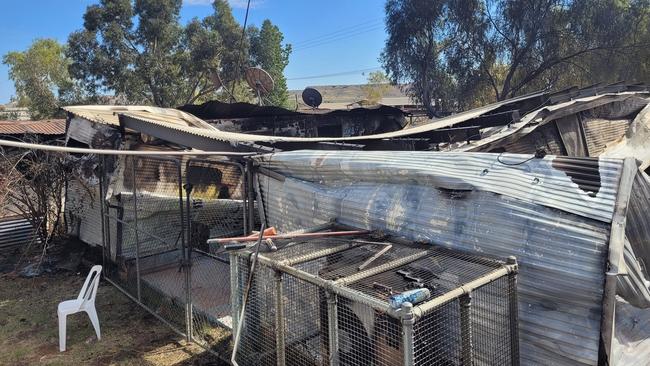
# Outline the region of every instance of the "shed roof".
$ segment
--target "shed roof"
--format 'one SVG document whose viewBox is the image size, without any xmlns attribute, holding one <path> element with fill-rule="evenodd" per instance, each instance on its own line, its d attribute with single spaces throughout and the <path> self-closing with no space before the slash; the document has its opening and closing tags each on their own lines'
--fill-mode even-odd
<svg viewBox="0 0 650 366">
<path fill-rule="evenodd" d="M 47 119 L 49 120 L 24 121 L 8 120 L 4 121 L 0 121 L 0 135 L 22 135 L 27 134 L 50 135 L 61 135 L 65 134 L 66 128 L 66 121 L 62 119 Z"/>
</svg>

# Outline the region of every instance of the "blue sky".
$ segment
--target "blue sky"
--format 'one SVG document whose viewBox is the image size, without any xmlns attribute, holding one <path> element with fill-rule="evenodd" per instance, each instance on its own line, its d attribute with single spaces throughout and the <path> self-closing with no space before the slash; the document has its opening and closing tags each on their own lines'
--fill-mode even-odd
<svg viewBox="0 0 650 366">
<path fill-rule="evenodd" d="M 378 59 L 386 37 L 383 25 L 384 0 L 329 0 L 320 2 L 297 0 L 252 0 L 248 23 L 258 25 L 268 18 L 281 29 L 285 36 L 285 41 L 295 46 L 285 73 L 290 89 L 300 89 L 310 85 L 341 84 L 359 84 L 365 82 L 366 74 L 379 66 Z M 63 43 L 67 40 L 68 34 L 82 27 L 82 16 L 87 6 L 97 1 L 91 0 L 0 0 L 2 19 L 0 23 L 0 56 L 10 51 L 26 49 L 35 38 L 53 38 Z M 194 17 L 203 17 L 213 12 L 209 0 L 184 0 L 180 21 L 184 23 Z M 0 103 L 6 103 L 14 93 L 13 83 L 9 79 L 6 65 L 0 65 Z M 241 24 L 244 20 L 246 0 L 231 0 L 234 14 Z M 310 77 L 326 75 L 318 78 Z"/>
</svg>

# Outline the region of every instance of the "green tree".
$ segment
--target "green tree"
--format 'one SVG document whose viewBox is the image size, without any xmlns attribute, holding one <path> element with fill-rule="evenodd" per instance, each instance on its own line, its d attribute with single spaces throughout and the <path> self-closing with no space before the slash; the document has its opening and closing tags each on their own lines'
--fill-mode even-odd
<svg viewBox="0 0 650 366">
<path fill-rule="evenodd" d="M 361 87 L 365 94 L 365 98 L 368 102 L 372 104 L 376 104 L 380 102 L 383 97 L 390 89 L 390 81 L 384 73 L 380 71 L 370 72 L 367 79 L 367 84 Z"/>
<path fill-rule="evenodd" d="M 234 81 L 238 81 L 243 75 L 243 66 L 248 57 L 248 51 L 250 46 L 249 41 L 246 37 L 242 38 L 242 28 L 237 22 L 233 16 L 231 7 L 226 0 L 215 0 L 213 4 L 213 14 L 205 18 L 203 22 L 208 29 L 218 35 L 220 40 L 219 56 L 220 62 L 220 70 L 222 79 L 226 84 L 230 84 Z"/>
<path fill-rule="evenodd" d="M 70 35 L 68 43 L 68 54 L 72 61 L 70 68 L 71 74 L 82 82 L 88 92 L 93 93 L 111 91 L 118 95 L 124 95 L 131 103 L 145 103 L 163 107 L 174 107 L 178 105 L 201 101 L 214 95 L 215 87 L 210 77 L 217 72 L 222 80 L 227 79 L 232 70 L 232 60 L 227 56 L 233 32 L 221 32 L 228 22 L 235 22 L 225 1 L 215 1 L 216 13 L 202 21 L 194 19 L 186 26 L 179 25 L 179 16 L 182 0 L 103 0 L 98 4 L 89 6 L 85 12 L 83 29 Z"/>
<path fill-rule="evenodd" d="M 447 30 L 444 24 L 449 15 L 449 11 L 446 0 L 419 1 L 415 0 L 388 0 L 385 7 L 386 15 L 386 26 L 388 37 L 380 59 L 388 76 L 393 83 L 403 85 L 406 93 L 425 107 L 430 117 L 434 116 L 441 106 L 451 104 L 453 91 L 452 81 L 447 71 L 442 56 L 446 46 Z M 440 99 L 438 103 L 433 102 Z"/>
<path fill-rule="evenodd" d="M 270 104 L 287 108 L 289 104 L 288 100 L 289 96 L 284 74 L 284 70 L 288 64 L 291 51 L 291 45 L 287 44 L 283 45 L 284 36 L 277 26 L 272 24 L 270 20 L 266 19 L 259 30 L 255 27 L 251 27 L 249 34 L 251 45 L 250 56 L 252 64 L 261 67 L 270 74 L 274 81 L 274 90 L 265 98 Z"/>
<path fill-rule="evenodd" d="M 490 90 L 494 100 L 501 100 L 536 89 L 595 82 L 605 79 L 623 78 L 630 75 L 638 77 L 639 73 L 632 74 L 629 70 L 638 70 L 644 59 L 641 55 L 647 48 L 647 34 L 648 0 L 524 0 L 520 1 L 498 0 L 431 0 L 427 1 L 405 0 L 389 0 L 386 5 L 388 38 L 382 58 L 390 78 L 405 76 L 414 83 L 435 84 L 436 92 L 447 95 L 464 105 L 471 104 L 476 97 L 485 95 L 485 89 Z M 432 78 L 432 70 L 440 70 L 436 78 Z M 417 93 L 426 99 L 425 89 Z"/>
<path fill-rule="evenodd" d="M 9 67 L 9 77 L 14 83 L 17 95 L 17 99 L 20 106 L 28 107 L 33 119 L 49 118 L 57 114 L 59 106 L 65 101 L 64 96 L 69 95 L 74 86 L 67 71 L 69 61 L 65 56 L 65 47 L 52 39 L 38 39 L 25 51 L 16 51 L 10 52 L 3 56 L 3 63 Z"/>
</svg>

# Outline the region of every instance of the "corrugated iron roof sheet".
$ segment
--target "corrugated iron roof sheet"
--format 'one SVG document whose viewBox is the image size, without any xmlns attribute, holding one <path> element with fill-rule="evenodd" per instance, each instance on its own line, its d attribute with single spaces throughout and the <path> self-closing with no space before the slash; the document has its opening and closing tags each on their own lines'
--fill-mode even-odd
<svg viewBox="0 0 650 366">
<path fill-rule="evenodd" d="M 88 106 L 70 106 L 62 107 L 62 109 L 74 115 L 96 123 L 119 126 L 119 114 L 124 113 L 132 113 L 138 115 L 144 116 L 148 119 L 163 121 L 167 124 L 171 125 L 190 126 L 211 129 L 211 126 L 206 122 L 188 113 L 183 112 L 177 109 L 146 106 L 114 106 L 90 105 Z"/>
<path fill-rule="evenodd" d="M 382 152 L 348 151 L 318 151 L 305 150 L 266 155 L 259 158 L 261 165 L 298 179 L 320 182 L 378 182 L 394 184 L 407 184 L 413 180 L 441 188 L 459 190 L 482 190 L 504 195 L 605 222 L 611 222 L 621 170 L 621 162 L 617 159 L 568 158 L 551 156 L 527 161 L 532 155 L 477 153 L 469 154 L 461 153 L 409 152 L 402 151 Z"/>
<path fill-rule="evenodd" d="M 51 119 L 49 120 L 25 121 L 17 121 L 13 120 L 5 121 L 0 121 L 0 135 L 21 135 L 28 134 L 51 135 L 61 135 L 65 134 L 66 126 L 65 120 L 61 119 Z"/>
</svg>

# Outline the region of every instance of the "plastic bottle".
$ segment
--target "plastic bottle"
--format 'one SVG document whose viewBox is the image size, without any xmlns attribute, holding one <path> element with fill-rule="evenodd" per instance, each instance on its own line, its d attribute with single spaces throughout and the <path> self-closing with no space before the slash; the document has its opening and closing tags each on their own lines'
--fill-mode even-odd
<svg viewBox="0 0 650 366">
<path fill-rule="evenodd" d="M 401 307 L 402 303 L 409 302 L 413 304 L 417 304 L 430 298 L 432 294 L 428 288 L 421 288 L 407 291 L 398 294 L 392 295 L 389 299 L 389 303 L 392 308 L 397 309 Z"/>
</svg>

